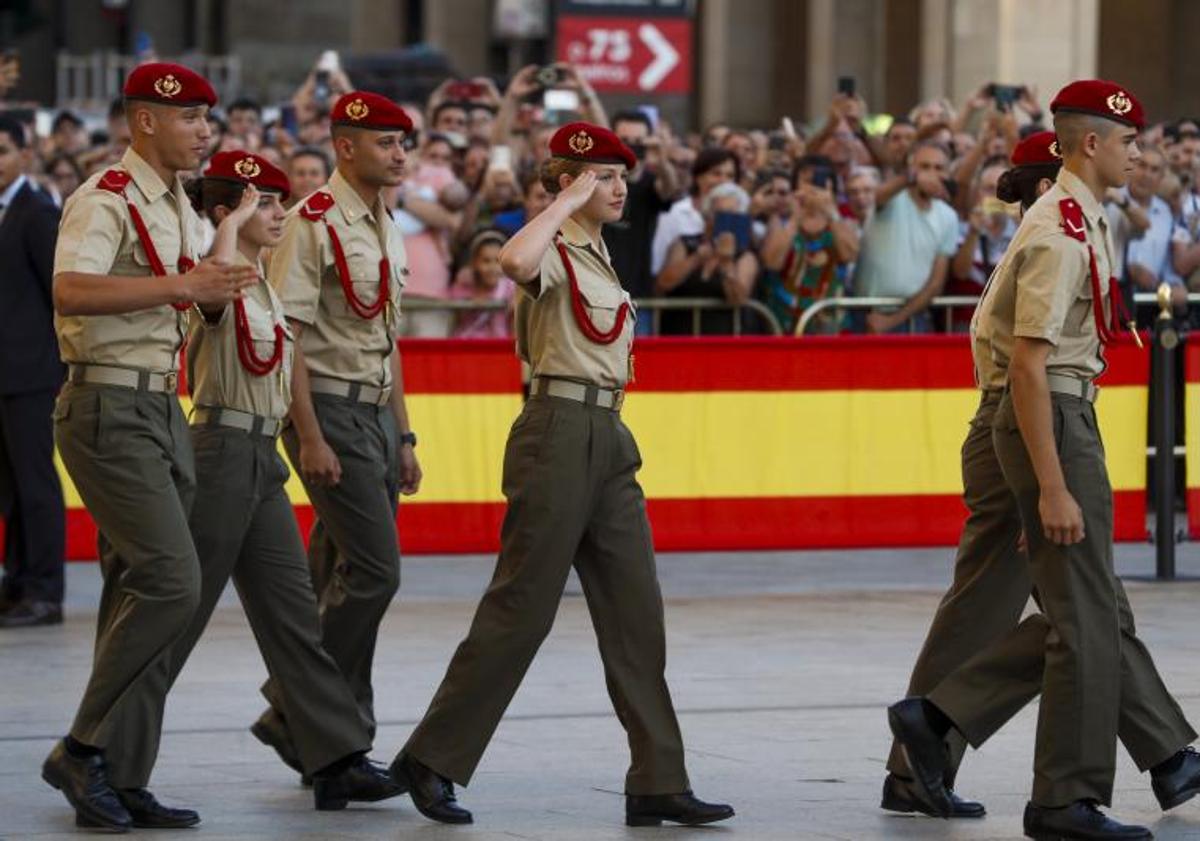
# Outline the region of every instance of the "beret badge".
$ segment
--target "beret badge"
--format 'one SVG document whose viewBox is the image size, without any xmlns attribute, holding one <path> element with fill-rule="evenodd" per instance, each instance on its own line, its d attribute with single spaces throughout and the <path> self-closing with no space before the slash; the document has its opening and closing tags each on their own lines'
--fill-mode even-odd
<svg viewBox="0 0 1200 841">
<path fill-rule="evenodd" d="M 367 117 L 370 112 L 369 107 L 364 103 L 362 99 L 355 99 L 346 106 L 346 114 L 351 120 L 359 121 Z"/>
<path fill-rule="evenodd" d="M 579 155 L 586 155 L 594 146 L 595 142 L 591 136 L 585 131 L 579 131 L 572 135 L 568 141 L 568 145 L 572 151 Z"/>
<path fill-rule="evenodd" d="M 1050 154 L 1056 157 L 1062 158 L 1057 141 L 1057 140 L 1050 143 L 1049 150 Z"/>
<path fill-rule="evenodd" d="M 247 157 L 238 161 L 234 165 L 234 171 L 243 178 L 248 179 L 252 179 L 261 174 L 261 167 L 253 158 Z"/>
<path fill-rule="evenodd" d="M 1130 112 L 1133 108 L 1133 104 L 1129 97 L 1123 92 L 1119 91 L 1107 97 L 1106 103 L 1109 109 L 1115 114 L 1122 116 Z"/>
<path fill-rule="evenodd" d="M 173 74 L 168 74 L 165 76 L 161 77 L 155 81 L 154 86 L 155 91 L 161 96 L 168 99 L 178 95 L 181 91 L 183 86 Z"/>
</svg>

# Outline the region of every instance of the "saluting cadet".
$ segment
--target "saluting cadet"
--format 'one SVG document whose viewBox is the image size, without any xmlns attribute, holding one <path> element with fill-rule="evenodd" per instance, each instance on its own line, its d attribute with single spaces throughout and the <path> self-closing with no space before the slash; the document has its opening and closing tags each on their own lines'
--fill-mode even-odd
<svg viewBox="0 0 1200 841">
<path fill-rule="evenodd" d="M 290 185 L 285 173 L 263 157 L 236 150 L 215 155 L 192 195 L 218 229 L 211 256 L 223 263 L 252 266 L 259 280 L 231 304 L 200 305 L 191 325 L 188 347 L 189 384 L 195 406 L 191 429 L 196 465 L 197 493 L 189 520 L 201 568 L 200 605 L 187 631 L 170 650 L 171 682 L 178 676 L 207 623 L 231 575 L 269 672 L 282 688 L 280 695 L 287 720 L 296 724 L 292 733 L 301 771 L 312 778 L 317 809 L 340 809 L 349 801 L 376 801 L 401 793 L 386 770 L 365 760 L 372 741 L 347 681 L 322 646 L 319 617 L 301 537 L 284 486 L 289 474 L 275 447 L 290 398 L 293 342 L 278 298 L 265 279 L 260 252 L 279 243 Z"/>
<path fill-rule="evenodd" d="M 416 493 L 422 478 L 404 399 L 397 343 L 401 289 L 407 269 L 403 244 L 380 194 L 383 188 L 401 183 L 405 164 L 404 139 L 413 126 L 406 112 L 387 98 L 362 90 L 342 95 L 330 114 L 338 167 L 327 185 L 290 210 L 281 242 L 272 257 L 269 275 L 296 339 L 291 402 L 283 435 L 287 455 L 299 473 L 319 519 L 309 546 L 309 562 L 320 609 L 323 644 L 348 681 L 373 739 L 375 723 L 371 670 L 379 625 L 399 585 L 400 559 L 395 520 L 398 493 Z M 264 691 L 273 704 L 252 727 L 253 734 L 296 768 L 294 723 L 287 719 L 286 689 L 271 681 Z"/>
<path fill-rule="evenodd" d="M 494 731 L 553 622 L 570 568 L 577 569 L 593 619 L 612 703 L 628 735 L 632 759 L 625 783 L 627 824 L 639 827 L 668 821 L 699 825 L 732 817 L 730 806 L 705 803 L 691 795 L 680 732 L 666 682 L 663 611 L 643 493 L 635 477 L 641 463 L 636 443 L 619 415 L 631 372 L 635 316 L 630 299 L 613 270 L 600 231 L 604 223 L 619 220 L 626 199 L 626 172 L 637 164 L 634 154 L 609 130 L 586 123 L 570 123 L 554 133 L 542 183 L 558 198 L 508 242 L 500 255 L 504 269 L 522 288 L 516 316 L 518 353 L 532 368 L 531 396 L 509 434 L 503 469 L 503 490 L 508 502 L 497 566 L 465 641 L 460 645 L 428 710 L 391 768 L 424 816 L 446 823 L 471 823 L 471 813 L 457 805 L 453 784 L 467 785 Z"/>
<path fill-rule="evenodd" d="M 937 803 L 945 760 L 940 741 L 952 727 L 977 747 L 1033 695 L 1040 680 L 1042 697 L 1035 754 L 1033 792 L 1023 817 L 1027 836 L 1037 839 L 1147 839 L 1153 836 L 1144 827 L 1119 824 L 1097 808 L 1111 803 L 1117 737 L 1123 741 L 1141 770 L 1151 770 L 1154 791 L 1163 809 L 1173 808 L 1200 793 L 1200 757 L 1187 745 L 1197 736 L 1162 682 L 1137 632 L 1124 589 L 1112 570 L 1112 496 L 1095 414 L 1096 378 L 1105 371 L 1103 348 L 1122 331 L 1120 293 L 1110 272 L 1114 262 L 1112 242 L 1102 205 L 1107 189 L 1122 185 L 1139 157 L 1135 139 L 1144 122 L 1142 108 L 1132 95 L 1112 82 L 1093 80 L 1068 84 L 1052 102 L 1058 148 L 1065 161 L 1054 186 L 1032 207 L 989 285 L 975 322 L 975 343 L 1005 375 L 1005 389 L 992 423 L 993 447 L 1008 488 L 1013 492 L 1028 543 L 1030 576 L 1044 614 L 1029 619 L 949 675 L 923 699 L 911 699 L 891 708 L 890 721 L 919 783 Z"/>
<path fill-rule="evenodd" d="M 187 201 L 178 173 L 195 169 L 209 147 L 207 112 L 217 99 L 207 80 L 180 65 L 153 63 L 138 66 L 127 79 L 123 95 L 133 143 L 118 165 L 89 179 L 66 203 L 56 249 L 53 288 L 59 346 L 70 375 L 54 409 L 56 443 L 66 467 L 99 529 L 99 552 L 104 578 L 92 672 L 69 735 L 57 744 L 43 765 L 43 779 L 62 791 L 77 812 L 77 824 L 114 829 L 191 826 L 200 820 L 195 811 L 163 807 L 145 788 L 157 751 L 169 674 L 166 652 L 189 624 L 200 596 L 199 564 L 187 524 L 194 491 L 193 457 L 188 429 L 176 395 L 178 360 L 191 303 L 223 306 L 256 280 L 252 267 L 194 263 L 202 236 L 201 222 Z M 105 750 L 138 760 L 106 762 Z"/>
</svg>

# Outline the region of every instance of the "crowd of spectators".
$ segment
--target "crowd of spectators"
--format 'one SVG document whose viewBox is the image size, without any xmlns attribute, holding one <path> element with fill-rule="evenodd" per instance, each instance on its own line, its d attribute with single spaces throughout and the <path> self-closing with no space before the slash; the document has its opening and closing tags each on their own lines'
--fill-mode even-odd
<svg viewBox="0 0 1200 841">
<path fill-rule="evenodd" d="M 1016 208 L 998 200 L 995 186 L 1019 137 L 1050 125 L 1036 91 L 1026 86 L 984 86 L 959 109 L 943 98 L 918 104 L 908 114 L 871 115 L 864 99 L 844 92 L 833 96 L 825 119 L 805 129 L 785 117 L 777 127 L 749 129 L 719 124 L 693 134 L 667 124 L 652 107 L 609 112 L 592 87 L 570 64 L 524 67 L 501 90 L 491 78 L 447 79 L 423 102 L 402 103 L 414 118 L 405 183 L 386 197 L 408 252 L 407 300 L 433 303 L 407 309 L 404 332 L 412 337 L 505 336 L 511 332 L 510 304 L 515 287 L 501 272 L 496 255 L 504 240 L 551 201 L 538 176 L 555 126 L 574 117 L 610 126 L 633 149 L 640 163 L 629 175 L 625 217 L 603 233 L 611 259 L 625 285 L 636 299 L 705 299 L 728 304 L 729 309 L 640 311 L 638 330 L 669 334 L 767 332 L 767 310 L 785 334 L 794 332 L 808 307 L 830 297 L 886 297 L 899 303 L 867 309 L 826 309 L 807 319 L 806 334 L 963 331 L 973 308 L 931 309 L 930 302 L 939 295 L 978 295 L 1017 229 Z M 1106 208 L 1112 224 L 1120 282 L 1128 294 L 1170 283 L 1182 312 L 1187 291 L 1200 291 L 1200 126 L 1196 120 L 1154 124 L 1141 136 L 1142 158 L 1127 188 L 1111 193 Z M 234 99 L 211 113 L 212 151 L 248 149 L 274 160 L 290 174 L 294 204 L 322 185 L 331 172 L 329 105 L 353 83 L 337 66 L 310 74 L 288 103 L 268 108 L 249 98 Z M 119 99 L 100 126 L 64 109 L 39 136 L 29 124 L 28 171 L 60 203 L 91 175 L 118 161 L 130 139 Z M 489 309 L 439 309 L 445 301 L 489 302 Z M 734 314 L 734 309 L 752 300 L 763 306 Z"/>
</svg>

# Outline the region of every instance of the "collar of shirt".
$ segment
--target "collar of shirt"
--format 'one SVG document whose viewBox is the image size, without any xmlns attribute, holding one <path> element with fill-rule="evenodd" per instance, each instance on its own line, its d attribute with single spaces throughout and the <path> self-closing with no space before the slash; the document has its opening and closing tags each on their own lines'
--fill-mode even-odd
<svg viewBox="0 0 1200 841">
<path fill-rule="evenodd" d="M 23 174 L 20 174 L 0 195 L 0 209 L 6 209 L 10 207 L 16 196 L 26 183 L 28 178 Z"/>
<path fill-rule="evenodd" d="M 126 150 L 121 160 L 121 164 L 130 175 L 133 181 L 149 203 L 153 202 L 176 187 L 175 192 L 182 194 L 182 183 L 177 174 L 170 188 L 152 167 L 131 147 Z"/>
<path fill-rule="evenodd" d="M 348 224 L 352 225 L 363 215 L 370 217 L 373 223 L 378 224 L 379 220 L 386 218 L 386 213 L 381 192 L 373 207 L 368 207 L 362 198 L 339 171 L 335 171 L 328 184 L 328 188 L 332 194 L 339 209 Z"/>
<path fill-rule="evenodd" d="M 1091 190 L 1078 176 L 1064 167 L 1059 170 L 1057 178 L 1057 184 L 1078 202 L 1090 227 L 1108 228 L 1104 209 Z"/>
<path fill-rule="evenodd" d="M 561 225 L 560 232 L 565 242 L 573 247 L 582 248 L 587 248 L 597 252 L 597 247 L 580 224 L 575 221 L 571 216 Z M 608 255 L 606 245 L 601 236 L 599 243 L 599 253 L 608 261 Z"/>
</svg>

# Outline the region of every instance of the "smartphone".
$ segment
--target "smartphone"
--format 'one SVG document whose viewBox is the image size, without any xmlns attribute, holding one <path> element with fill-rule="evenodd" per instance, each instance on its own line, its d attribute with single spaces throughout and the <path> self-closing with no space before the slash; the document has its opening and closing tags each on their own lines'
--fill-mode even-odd
<svg viewBox="0 0 1200 841">
<path fill-rule="evenodd" d="M 824 189 L 830 188 L 835 182 L 836 175 L 831 168 L 820 166 L 813 169 L 812 174 L 812 184 L 817 187 Z"/>
<path fill-rule="evenodd" d="M 535 77 L 538 84 L 545 88 L 552 88 L 557 85 L 562 81 L 562 75 L 561 68 L 552 65 L 548 65 L 540 68 L 537 72 Z"/>
<path fill-rule="evenodd" d="M 489 169 L 512 169 L 512 155 L 510 147 L 506 145 L 498 145 L 492 147 L 489 154 Z"/>
<path fill-rule="evenodd" d="M 279 120 L 280 126 L 295 138 L 298 130 L 298 121 L 296 115 L 295 107 L 291 103 L 280 106 Z"/>
<path fill-rule="evenodd" d="M 1024 90 L 1023 86 L 1015 85 L 1004 85 L 993 83 L 988 85 L 987 94 L 992 97 L 998 109 L 1002 111 L 1009 111 L 1020 97 Z"/>
<path fill-rule="evenodd" d="M 480 97 L 484 95 L 484 89 L 482 85 L 471 81 L 460 81 L 454 83 L 448 87 L 446 92 L 448 100 L 457 101 L 469 101 Z"/>
<path fill-rule="evenodd" d="M 637 106 L 636 110 L 646 115 L 651 124 L 651 132 L 657 132 L 659 127 L 660 115 L 659 108 L 655 105 L 644 104 Z"/>
<path fill-rule="evenodd" d="M 572 90 L 564 89 L 547 88 L 543 95 L 543 108 L 547 111 L 577 111 L 580 103 L 578 93 Z"/>
<path fill-rule="evenodd" d="M 781 118 L 781 128 L 785 135 L 790 139 L 794 139 L 798 137 L 793 120 L 788 115 Z"/>
<path fill-rule="evenodd" d="M 751 240 L 752 221 L 750 215 L 746 213 L 741 213 L 723 211 L 715 213 L 714 218 L 712 235 L 714 240 L 722 233 L 729 232 L 733 234 L 737 245 L 737 253 L 741 253 L 749 248 Z"/>
<path fill-rule="evenodd" d="M 314 72 L 314 79 L 313 98 L 318 108 L 322 110 L 326 109 L 331 95 L 331 89 L 329 84 L 330 74 L 328 70 L 321 69 Z"/>
<path fill-rule="evenodd" d="M 838 78 L 837 89 L 838 93 L 850 97 L 856 97 L 856 79 L 852 76 L 842 76 Z"/>
</svg>

